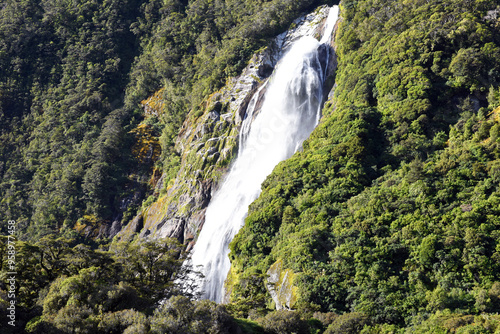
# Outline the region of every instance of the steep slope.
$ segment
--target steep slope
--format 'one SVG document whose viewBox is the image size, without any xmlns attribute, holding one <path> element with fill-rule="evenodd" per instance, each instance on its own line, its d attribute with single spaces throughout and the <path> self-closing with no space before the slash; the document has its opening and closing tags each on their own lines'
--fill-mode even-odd
<svg viewBox="0 0 500 334">
<path fill-rule="evenodd" d="M 282 0 L 260 2 L 250 1 L 213 1 L 111 0 L 100 3 L 90 0 L 65 1 L 53 0 L 40 1 L 6 0 L 0 8 L 0 148 L 0 213 L 19 223 L 20 239 L 31 240 L 53 233 L 96 239 L 112 237 L 140 211 L 155 201 L 165 182 L 167 186 L 180 169 L 180 158 L 175 146 L 176 139 L 189 111 L 193 110 L 192 116 L 196 120 L 207 105 L 210 94 L 224 86 L 228 78 L 239 75 L 254 53 L 287 28 L 300 14 L 321 4 L 319 0 L 296 1 Z M 161 96 L 160 113 L 145 115 L 143 105 L 157 91 Z"/>
<path fill-rule="evenodd" d="M 143 212 L 130 223 L 124 227 L 118 236 L 127 238 L 137 233 L 142 237 L 174 237 L 186 243 L 194 240 L 205 220 L 205 211 L 213 193 L 216 189 L 238 149 L 239 133 L 249 105 L 254 106 L 255 114 L 259 113 L 266 88 L 266 83 L 274 68 L 292 42 L 303 35 L 320 36 L 325 27 L 325 20 L 329 11 L 328 6 L 321 6 L 311 13 L 298 17 L 292 24 L 292 28 L 273 39 L 252 57 L 240 76 L 229 79 L 224 87 L 212 94 L 197 107 L 191 110 L 183 123 L 175 140 L 174 150 L 178 157 L 178 170 L 173 174 L 166 167 L 155 189 L 157 197 Z M 147 110 L 154 113 L 151 100 L 145 102 Z M 157 113 L 164 112 L 159 105 Z"/>
<path fill-rule="evenodd" d="M 495 293 L 494 282 L 499 281 L 499 184 L 498 173 L 499 157 L 497 112 L 499 91 L 499 28 L 497 3 L 493 1 L 472 2 L 450 1 L 432 2 L 416 0 L 403 1 L 343 1 L 341 15 L 343 19 L 337 34 L 338 67 L 335 93 L 324 113 L 322 122 L 304 145 L 304 150 L 278 166 L 263 185 L 262 195 L 252 204 L 244 226 L 231 245 L 232 270 L 228 283 L 232 292 L 231 300 L 243 310 L 253 307 L 264 307 L 272 302 L 267 289 L 289 291 L 293 297 L 292 308 L 313 309 L 337 312 L 361 312 L 377 323 L 410 324 L 416 314 L 430 314 L 443 309 L 460 310 L 471 313 L 498 310 L 485 296 Z"/>
</svg>

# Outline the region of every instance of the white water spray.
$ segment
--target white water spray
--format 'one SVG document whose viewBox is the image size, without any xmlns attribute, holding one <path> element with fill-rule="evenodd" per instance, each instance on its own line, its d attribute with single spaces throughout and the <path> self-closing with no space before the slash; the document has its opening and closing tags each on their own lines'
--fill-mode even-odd
<svg viewBox="0 0 500 334">
<path fill-rule="evenodd" d="M 205 223 L 192 252 L 191 263 L 195 269 L 200 266 L 205 277 L 201 285 L 203 298 L 221 302 L 223 295 L 224 281 L 230 268 L 228 245 L 242 226 L 250 204 L 257 198 L 261 191 L 261 184 L 279 162 L 291 157 L 310 134 L 319 121 L 323 95 L 324 73 L 328 57 L 328 51 L 312 37 L 303 37 L 294 43 L 287 54 L 281 60 L 267 85 L 267 89 L 261 110 L 254 118 L 252 114 L 255 101 L 251 101 L 247 115 L 241 127 L 239 153 L 224 182 L 212 199 L 207 209 Z M 327 43 L 334 27 L 327 24 L 326 33 L 328 38 L 323 37 L 322 42 Z M 339 11 L 335 5 L 331 10 Z"/>
<path fill-rule="evenodd" d="M 333 6 L 330 10 L 326 21 L 326 25 L 325 30 L 322 37 L 320 41 L 320 44 L 329 43 L 330 40 L 339 15 L 339 7 L 337 6 Z"/>
</svg>

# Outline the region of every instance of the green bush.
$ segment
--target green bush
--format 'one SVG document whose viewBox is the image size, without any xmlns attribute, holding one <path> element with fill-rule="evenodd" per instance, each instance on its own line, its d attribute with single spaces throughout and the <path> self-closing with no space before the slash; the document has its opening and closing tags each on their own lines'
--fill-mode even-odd
<svg viewBox="0 0 500 334">
<path fill-rule="evenodd" d="M 181 296 L 176 296 L 167 300 L 156 310 L 150 319 L 151 329 L 151 333 L 165 334 L 166 333 L 182 333 L 191 334 L 214 333 L 226 334 L 237 333 L 239 328 L 234 319 L 230 316 L 222 305 L 218 305 L 210 301 L 203 301 L 191 302 L 188 298 Z"/>
<path fill-rule="evenodd" d="M 369 319 L 366 315 L 356 312 L 343 314 L 337 317 L 332 324 L 330 324 L 324 334 L 356 334 L 360 333 L 364 326 L 369 324 Z"/>
<path fill-rule="evenodd" d="M 257 319 L 257 321 L 267 332 L 275 334 L 309 334 L 309 327 L 307 323 L 301 319 L 299 314 L 297 312 L 282 310 L 280 311 L 275 311 L 268 313 L 265 317 Z"/>
</svg>

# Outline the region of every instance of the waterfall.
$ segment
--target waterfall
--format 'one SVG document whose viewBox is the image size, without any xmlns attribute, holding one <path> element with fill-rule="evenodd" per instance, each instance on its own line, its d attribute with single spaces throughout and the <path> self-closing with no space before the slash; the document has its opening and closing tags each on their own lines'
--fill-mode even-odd
<svg viewBox="0 0 500 334">
<path fill-rule="evenodd" d="M 240 132 L 240 148 L 236 159 L 220 188 L 214 195 L 207 209 L 205 223 L 192 252 L 191 263 L 194 268 L 200 267 L 205 277 L 201 285 L 203 298 L 221 302 L 223 295 L 224 281 L 230 268 L 228 245 L 243 224 L 250 204 L 257 198 L 261 191 L 261 184 L 279 162 L 291 157 L 301 146 L 302 142 L 308 137 L 319 121 L 323 95 L 323 86 L 328 57 L 329 48 L 312 37 L 302 37 L 293 44 L 277 66 L 267 85 L 263 103 L 259 112 L 253 116 L 257 95 L 252 99 Z M 331 35 L 333 27 L 327 19 L 326 34 Z M 339 11 L 335 5 L 330 12 Z M 328 43 L 327 38 L 321 42 Z"/>
</svg>

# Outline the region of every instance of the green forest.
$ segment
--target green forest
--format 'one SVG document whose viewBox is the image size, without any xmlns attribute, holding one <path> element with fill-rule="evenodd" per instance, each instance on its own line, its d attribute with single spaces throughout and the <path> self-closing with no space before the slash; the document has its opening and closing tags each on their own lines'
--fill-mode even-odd
<svg viewBox="0 0 500 334">
<path fill-rule="evenodd" d="M 170 238 L 118 240 L 112 236 L 154 201 L 155 175 L 166 174 L 165 185 L 175 178 L 182 162 L 174 144 L 185 119 L 205 113 L 204 103 L 232 77 L 239 75 L 254 53 L 266 47 L 271 39 L 293 26 L 294 19 L 321 6 L 338 4 L 332 0 L 4 0 L 0 5 L 0 297 L 1 333 L 298 333 L 437 333 L 500 333 L 500 107 L 500 0 L 342 0 L 335 44 L 338 63 L 333 96 L 326 101 L 320 123 L 298 153 L 278 165 L 262 185 L 262 193 L 250 207 L 245 224 L 230 245 L 231 270 L 226 283 L 229 300 L 226 305 L 198 299 L 193 279 L 199 274 L 182 264 L 188 255 L 187 245 Z M 293 297 L 286 310 L 278 310 L 266 286 L 270 267 L 287 273 Z M 15 326 L 8 325 L 10 253 L 15 248 Z M 145 117 L 144 101 L 161 100 L 161 113 Z M 11 242 L 9 221 L 15 221 L 16 243 Z"/>
</svg>

